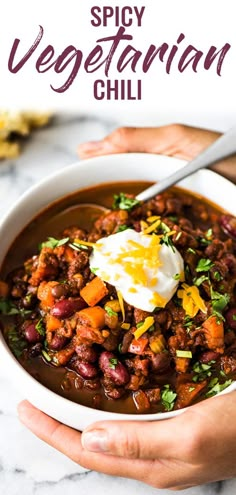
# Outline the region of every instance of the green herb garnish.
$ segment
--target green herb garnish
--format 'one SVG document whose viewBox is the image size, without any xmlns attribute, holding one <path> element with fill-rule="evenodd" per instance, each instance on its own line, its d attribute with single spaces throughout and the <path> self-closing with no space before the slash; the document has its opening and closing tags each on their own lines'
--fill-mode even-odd
<svg viewBox="0 0 236 495">
<path fill-rule="evenodd" d="M 90 268 L 90 271 L 94 274 L 96 275 L 96 272 L 100 269 L 98 268 L 93 267 L 95 268 Z"/>
<path fill-rule="evenodd" d="M 212 375 L 211 369 L 211 365 L 198 362 L 196 362 L 193 367 L 194 374 L 195 373 L 196 373 L 192 380 L 194 381 L 192 382 L 199 382 L 204 381 L 204 380 Z"/>
<path fill-rule="evenodd" d="M 223 278 L 219 272 L 217 271 L 215 271 L 213 275 L 216 281 L 221 281 Z"/>
<path fill-rule="evenodd" d="M 75 250 L 77 251 L 84 250 L 88 250 L 88 246 L 84 245 L 74 242 L 75 243 L 70 243 L 69 246 L 70 247 Z"/>
<path fill-rule="evenodd" d="M 198 288 L 204 281 L 208 280 L 209 282 L 209 280 L 208 276 L 202 275 L 201 277 L 195 278 L 193 279 L 194 285 L 196 285 Z"/>
<path fill-rule="evenodd" d="M 196 254 L 196 251 L 190 247 L 187 249 L 187 252 L 194 254 Z"/>
<path fill-rule="evenodd" d="M 109 367 L 114 370 L 115 369 L 117 364 L 118 364 L 118 359 L 116 358 L 110 358 L 109 361 Z"/>
<path fill-rule="evenodd" d="M 7 334 L 7 338 L 9 345 L 9 346 L 16 358 L 19 358 L 27 347 L 27 343 L 19 334 L 15 327 L 10 327 L 8 330 Z"/>
<path fill-rule="evenodd" d="M 216 379 L 211 380 L 209 384 L 209 388 L 210 388 L 206 394 L 206 397 L 211 397 L 221 392 L 225 389 L 230 385 L 232 384 L 232 379 L 228 380 L 221 384 L 219 383 L 218 378 L 214 378 Z"/>
<path fill-rule="evenodd" d="M 209 271 L 214 265 L 214 263 L 209 259 L 207 259 L 201 258 L 198 263 L 197 268 L 196 266 L 196 271 L 199 272 Z"/>
<path fill-rule="evenodd" d="M 33 311 L 31 310 L 26 310 L 23 308 L 19 308 L 14 305 L 10 300 L 1 298 L 3 299 L 0 299 L 0 314 L 1 314 L 5 316 L 9 316 L 20 315 L 24 316 L 31 313 Z"/>
<path fill-rule="evenodd" d="M 141 327 L 142 325 L 143 327 L 144 321 L 140 321 L 142 322 L 137 323 L 136 326 L 137 329 Z"/>
<path fill-rule="evenodd" d="M 35 326 L 36 331 L 40 334 L 38 335 L 44 336 L 45 334 L 45 329 L 42 317 L 37 323 Z"/>
<path fill-rule="evenodd" d="M 108 315 L 108 316 L 112 317 L 110 316 L 118 316 L 118 313 L 113 310 L 109 306 L 105 306 L 104 308 L 106 312 Z"/>
<path fill-rule="evenodd" d="M 45 361 L 51 362 L 52 360 L 52 359 L 48 353 L 49 352 L 45 352 L 47 351 L 43 349 L 42 352 L 41 350 L 43 357 L 47 360 Z"/>
<path fill-rule="evenodd" d="M 40 251 L 43 248 L 50 248 L 55 249 L 53 248 L 59 247 L 67 243 L 70 239 L 69 237 L 61 239 L 59 239 L 59 240 L 49 236 L 47 241 L 40 244 L 39 247 Z"/>
<path fill-rule="evenodd" d="M 140 201 L 134 198 L 130 198 L 125 195 L 124 193 L 120 193 L 119 195 L 115 194 L 114 196 L 113 209 L 118 209 L 130 211 L 136 206 L 140 205 Z"/>
<path fill-rule="evenodd" d="M 222 313 L 225 308 L 229 302 L 230 298 L 230 295 L 226 293 L 225 294 L 221 294 L 211 289 L 211 295 L 212 303 L 213 315 L 217 316 L 219 318 L 224 320 Z"/>
<path fill-rule="evenodd" d="M 178 273 L 174 275 L 173 278 L 173 279 L 177 281 L 180 280 L 180 274 Z"/>
<path fill-rule="evenodd" d="M 176 356 L 180 358 L 190 358 L 191 360 L 192 356 L 192 352 L 188 350 L 176 350 Z"/>
<path fill-rule="evenodd" d="M 118 232 L 116 233 L 122 232 L 130 228 L 129 226 L 125 225 L 120 225 L 117 230 L 116 232 Z"/>
<path fill-rule="evenodd" d="M 206 235 L 207 239 L 210 239 L 212 237 L 213 233 L 212 228 L 209 228 L 205 235 Z"/>
<path fill-rule="evenodd" d="M 162 403 L 165 408 L 167 411 L 171 411 L 173 409 L 176 397 L 177 397 L 177 395 L 174 391 L 170 389 L 170 385 L 165 385 L 162 390 L 161 395 Z"/>
</svg>

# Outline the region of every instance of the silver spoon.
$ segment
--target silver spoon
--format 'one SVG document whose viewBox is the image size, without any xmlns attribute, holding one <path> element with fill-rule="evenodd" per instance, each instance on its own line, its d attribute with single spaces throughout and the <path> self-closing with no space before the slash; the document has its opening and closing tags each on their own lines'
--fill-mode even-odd
<svg viewBox="0 0 236 495">
<path fill-rule="evenodd" d="M 137 195 L 136 198 L 140 201 L 144 201 L 148 200 L 185 178 L 191 175 L 200 169 L 208 167 L 235 153 L 236 153 L 236 127 L 233 127 L 202 152 L 195 158 L 186 165 L 165 179 L 149 187 Z M 111 211 L 99 205 L 91 204 L 82 205 L 77 205 L 77 209 L 84 208 L 84 206 L 93 208 L 96 213 L 100 212 L 105 213 Z"/>
<path fill-rule="evenodd" d="M 136 199 L 143 201 L 148 200 L 185 178 L 189 176 L 200 169 L 208 167 L 235 153 L 236 153 L 236 127 L 234 127 L 219 138 L 195 158 L 182 168 L 163 180 L 151 186 L 136 196 Z"/>
</svg>

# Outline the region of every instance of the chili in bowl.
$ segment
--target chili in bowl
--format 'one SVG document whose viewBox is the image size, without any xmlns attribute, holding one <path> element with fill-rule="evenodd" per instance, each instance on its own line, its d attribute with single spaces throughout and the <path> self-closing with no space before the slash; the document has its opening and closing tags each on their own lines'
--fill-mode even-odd
<svg viewBox="0 0 236 495">
<path fill-rule="evenodd" d="M 134 196 L 148 185 L 142 181 L 130 182 L 132 167 L 125 182 L 103 183 L 84 188 L 55 202 L 33 219 L 16 238 L 7 253 L 2 264 L 0 288 L 0 307 L 3 337 L 23 370 L 27 371 L 23 381 L 33 387 L 32 376 L 40 398 L 29 399 L 43 410 L 60 420 L 79 428 L 95 419 L 108 417 L 157 419 L 177 414 L 196 402 L 233 389 L 236 372 L 236 305 L 235 294 L 236 272 L 236 218 L 210 201 L 189 190 L 173 188 L 144 203 L 138 202 Z M 75 205 L 82 203 L 100 203 L 110 210 L 92 218 L 85 206 L 82 217 Z M 202 176 L 207 175 L 230 191 L 236 187 L 209 171 L 203 171 Z M 127 171 L 127 161 L 135 157 L 126 156 L 98 159 L 112 163 L 119 161 Z M 73 414 L 89 414 L 87 418 L 71 418 L 57 410 L 59 402 Z M 155 179 L 159 169 L 153 169 L 153 157 L 144 155 L 150 169 L 145 177 Z M 40 188 L 47 189 L 55 179 L 51 178 Z M 97 160 L 91 160 L 90 166 L 96 167 Z M 48 406 L 45 401 L 47 396 L 51 398 Z M 62 172 L 68 177 L 69 169 Z M 40 397 L 43 389 L 45 398 Z"/>
</svg>

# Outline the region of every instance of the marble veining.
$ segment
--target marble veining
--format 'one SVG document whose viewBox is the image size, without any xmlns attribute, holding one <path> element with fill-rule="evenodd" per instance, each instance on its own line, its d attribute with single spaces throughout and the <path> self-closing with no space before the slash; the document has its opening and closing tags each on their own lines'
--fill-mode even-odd
<svg viewBox="0 0 236 495">
<path fill-rule="evenodd" d="M 8 495 L 49 495 L 73 495 L 77 493 L 84 495 L 92 493 L 99 495 L 122 495 L 126 493 L 140 495 L 172 494 L 176 492 L 165 490 L 158 490 L 132 480 L 111 477 L 94 472 L 87 471 L 47 445 L 30 433 L 17 419 L 16 407 L 18 402 L 24 398 L 17 390 L 17 378 L 15 383 L 10 382 L 7 375 L 7 370 L 0 369 L 0 493 Z M 76 150 L 79 143 L 89 140 L 99 139 L 115 128 L 117 123 L 107 118 L 90 117 L 64 114 L 56 117 L 48 128 L 42 129 L 34 133 L 33 137 L 23 143 L 23 150 L 21 156 L 16 160 L 10 160 L 0 163 L 0 217 L 4 215 L 15 200 L 35 183 L 55 171 L 74 162 L 78 159 Z M 218 494 L 229 495 L 236 493 L 236 480 L 230 480 L 192 488 L 185 491 L 186 495 L 214 495 Z"/>
</svg>

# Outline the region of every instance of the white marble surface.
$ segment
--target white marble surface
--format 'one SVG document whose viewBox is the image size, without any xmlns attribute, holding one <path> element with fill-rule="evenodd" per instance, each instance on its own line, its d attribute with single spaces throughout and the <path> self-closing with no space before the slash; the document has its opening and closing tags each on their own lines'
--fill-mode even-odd
<svg viewBox="0 0 236 495">
<path fill-rule="evenodd" d="M 14 384 L 10 383 L 7 377 L 7 373 L 0 369 L 0 493 L 8 495 L 49 495 L 71 495 L 77 493 L 81 495 L 93 493 L 97 495 L 125 495 L 123 493 L 153 495 L 161 492 L 166 495 L 174 492 L 166 490 L 160 491 L 137 482 L 120 478 L 113 478 L 93 472 L 88 472 L 48 446 L 34 436 L 19 423 L 16 412 L 16 405 L 23 398 L 17 390 L 17 376 Z M 33 184 L 50 173 L 71 163 L 77 159 L 76 150 L 78 144 L 86 140 L 100 138 L 115 127 L 115 123 L 94 118 L 64 116 L 56 119 L 51 127 L 38 131 L 24 146 L 23 152 L 19 159 L 0 163 L 0 217 L 4 214 L 12 203 L 28 188 Z M 190 489 L 183 492 L 189 495 L 214 495 L 220 493 L 224 495 L 233 495 L 236 491 L 236 481 L 233 480 Z"/>
</svg>

